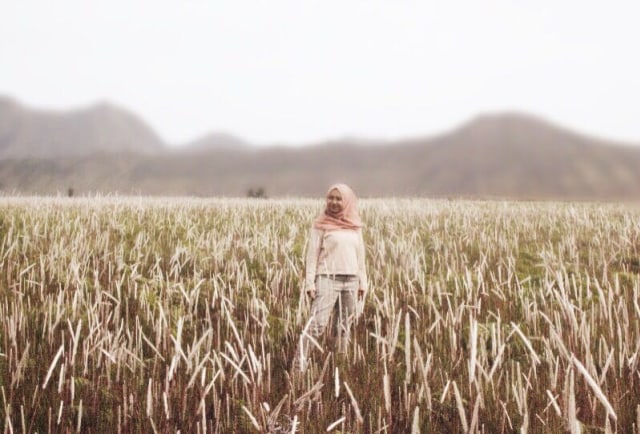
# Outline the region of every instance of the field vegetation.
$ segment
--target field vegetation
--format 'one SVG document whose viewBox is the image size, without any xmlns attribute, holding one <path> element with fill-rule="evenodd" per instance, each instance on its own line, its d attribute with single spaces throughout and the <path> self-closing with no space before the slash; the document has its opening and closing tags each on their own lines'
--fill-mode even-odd
<svg viewBox="0 0 640 434">
<path fill-rule="evenodd" d="M 22 198 L 0 197 L 0 425 L 5 433 L 31 432 L 188 433 L 272 432 L 415 433 L 607 432 L 640 433 L 640 210 L 632 205 L 609 204 L 423 200 L 361 200 L 371 290 L 361 309 L 348 355 L 333 354 L 330 336 L 313 354 L 309 368 L 301 373 L 291 367 L 299 336 L 308 318 L 309 302 L 300 296 L 304 269 L 303 260 L 308 229 L 323 203 L 318 200 L 95 198 Z"/>
</svg>

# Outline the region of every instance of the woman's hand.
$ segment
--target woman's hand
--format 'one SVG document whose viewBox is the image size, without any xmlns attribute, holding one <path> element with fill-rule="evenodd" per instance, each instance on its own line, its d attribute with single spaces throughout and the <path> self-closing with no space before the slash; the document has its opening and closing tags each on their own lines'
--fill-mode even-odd
<svg viewBox="0 0 640 434">
<path fill-rule="evenodd" d="M 315 288 L 313 288 L 306 291 L 307 296 L 312 300 L 314 300 L 316 297 L 316 292 Z"/>
<path fill-rule="evenodd" d="M 366 293 L 366 291 L 364 289 L 360 288 L 358 291 L 357 295 L 359 300 L 363 300 Z"/>
</svg>

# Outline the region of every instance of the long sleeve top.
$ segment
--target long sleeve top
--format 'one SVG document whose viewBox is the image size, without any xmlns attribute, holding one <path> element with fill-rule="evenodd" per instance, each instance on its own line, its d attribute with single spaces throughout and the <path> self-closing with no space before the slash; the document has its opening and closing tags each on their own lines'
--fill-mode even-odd
<svg viewBox="0 0 640 434">
<path fill-rule="evenodd" d="M 368 282 L 365 264 L 365 249 L 361 230 L 335 230 L 327 231 L 311 228 L 307 249 L 306 260 L 305 291 L 315 290 L 315 275 L 325 274 L 329 275 L 336 274 L 356 275 L 359 280 L 359 289 L 368 291 Z"/>
</svg>

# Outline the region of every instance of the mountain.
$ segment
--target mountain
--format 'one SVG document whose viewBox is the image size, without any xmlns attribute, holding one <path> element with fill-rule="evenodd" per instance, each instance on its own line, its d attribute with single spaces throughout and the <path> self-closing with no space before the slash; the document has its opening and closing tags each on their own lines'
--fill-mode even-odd
<svg viewBox="0 0 640 434">
<path fill-rule="evenodd" d="M 590 138 L 552 124 L 539 118 L 517 113 L 502 113 L 481 116 L 446 135 L 430 140 L 417 140 L 412 144 L 414 160 L 422 162 L 416 168 L 422 175 L 422 179 L 431 183 L 430 193 L 437 195 L 575 199 L 640 198 L 640 146 L 630 146 Z"/>
<path fill-rule="evenodd" d="M 231 135 L 216 133 L 171 151 L 136 117 L 112 106 L 95 106 L 83 111 L 52 113 L 26 110 L 14 103 L 0 100 L 0 191 L 33 194 L 65 193 L 71 187 L 77 194 L 94 193 L 212 196 L 245 196 L 249 190 L 262 188 L 268 196 L 322 196 L 326 187 L 336 181 L 348 182 L 362 197 L 399 196 L 574 200 L 640 200 L 640 146 L 632 146 L 589 137 L 567 129 L 540 118 L 521 113 L 503 113 L 485 114 L 437 136 L 414 138 L 385 143 L 354 139 L 344 139 L 298 147 L 274 146 L 258 149 Z M 45 124 L 59 136 L 41 134 Z M 33 131 L 29 125 L 41 126 Z M 5 131 L 18 131 L 13 136 Z"/>
<path fill-rule="evenodd" d="M 252 147 L 250 143 L 230 134 L 221 132 L 215 132 L 204 136 L 199 139 L 180 147 L 181 148 L 176 150 L 179 152 L 187 151 L 194 152 L 203 152 L 220 150 L 239 149 L 248 149 Z"/>
<path fill-rule="evenodd" d="M 70 111 L 52 111 L 28 109 L 8 97 L 0 97 L 0 158 L 51 158 L 90 155 L 98 152 L 111 153 L 120 152 L 155 153 L 164 149 L 166 144 L 141 120 L 131 113 L 108 103 L 100 103 L 87 108 Z"/>
</svg>

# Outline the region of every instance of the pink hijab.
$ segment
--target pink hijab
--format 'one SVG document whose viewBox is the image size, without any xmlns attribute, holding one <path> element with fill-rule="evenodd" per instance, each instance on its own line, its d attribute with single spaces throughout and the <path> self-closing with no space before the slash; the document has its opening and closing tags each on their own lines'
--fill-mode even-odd
<svg viewBox="0 0 640 434">
<path fill-rule="evenodd" d="M 316 219 L 314 223 L 315 228 L 327 231 L 345 229 L 355 230 L 363 226 L 357 208 L 357 197 L 351 188 L 345 184 L 338 183 L 331 186 L 327 191 L 327 195 L 334 189 L 338 190 L 342 197 L 343 208 L 337 216 L 333 216 L 328 213 L 326 208 Z"/>
</svg>

